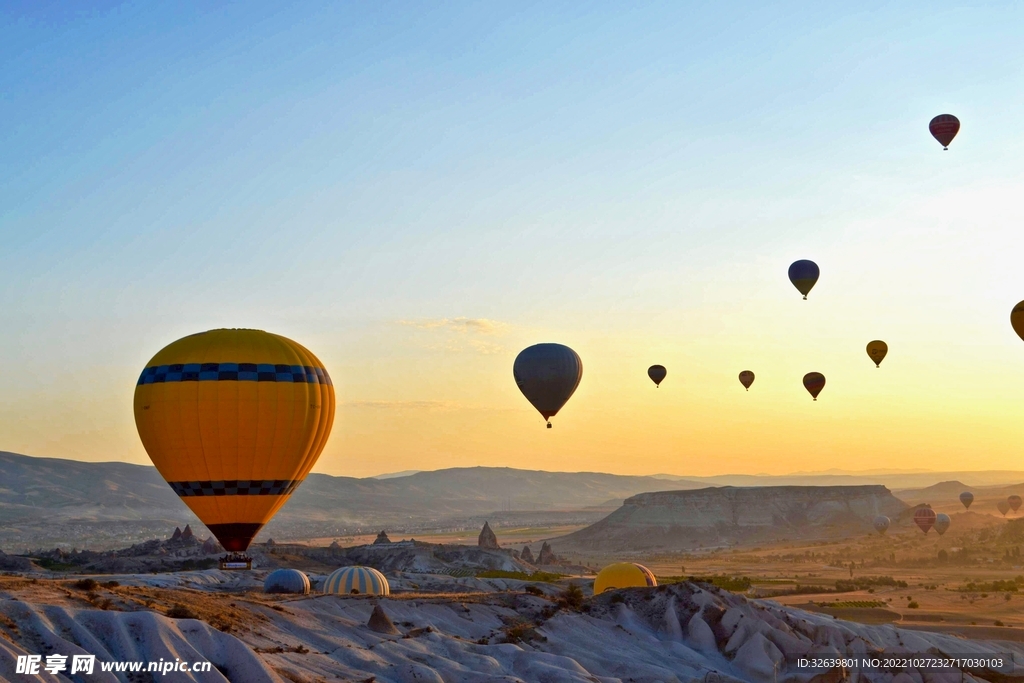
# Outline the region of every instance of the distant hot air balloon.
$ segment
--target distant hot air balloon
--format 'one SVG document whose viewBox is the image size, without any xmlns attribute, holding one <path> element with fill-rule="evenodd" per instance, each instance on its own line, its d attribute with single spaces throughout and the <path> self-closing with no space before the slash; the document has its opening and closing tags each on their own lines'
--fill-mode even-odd
<svg viewBox="0 0 1024 683">
<path fill-rule="evenodd" d="M 938 513 L 935 518 L 934 527 L 937 533 L 941 536 L 947 531 L 951 524 L 951 520 L 949 516 L 943 513 Z"/>
<path fill-rule="evenodd" d="M 965 509 L 969 509 L 974 500 L 974 494 L 968 491 L 963 491 L 959 496 L 960 502 L 964 505 Z"/>
<path fill-rule="evenodd" d="M 577 353 L 567 346 L 553 343 L 542 343 L 523 349 L 514 361 L 513 374 L 517 385 L 527 399 L 538 411 L 547 422 L 547 427 L 551 428 L 550 418 L 559 411 L 573 394 L 578 386 L 582 376 L 582 362 Z"/>
<path fill-rule="evenodd" d="M 1024 300 L 1015 305 L 1011 312 L 1011 324 L 1014 330 L 1023 341 L 1024 339 Z"/>
<path fill-rule="evenodd" d="M 634 587 L 653 587 L 658 585 L 655 575 L 646 567 L 637 563 L 623 562 L 609 565 L 603 568 L 596 577 L 593 586 L 594 596 L 609 590 Z"/>
<path fill-rule="evenodd" d="M 799 260 L 790 265 L 788 273 L 789 278 L 793 284 L 803 296 L 806 301 L 808 294 L 818 280 L 820 273 L 818 266 L 813 261 L 807 260 Z"/>
<path fill-rule="evenodd" d="M 866 350 L 869 357 L 876 365 L 876 367 L 880 367 L 880 364 L 886 355 L 888 348 L 886 342 L 879 340 L 874 340 L 867 344 Z"/>
<path fill-rule="evenodd" d="M 929 122 L 929 129 L 934 138 L 942 145 L 944 150 L 947 150 L 949 145 L 957 134 L 960 127 L 960 123 L 956 116 L 948 114 L 943 114 L 935 117 Z"/>
<path fill-rule="evenodd" d="M 755 377 L 754 372 L 746 370 L 739 373 L 739 380 L 744 387 L 748 390 L 754 381 Z"/>
<path fill-rule="evenodd" d="M 805 375 L 803 379 L 803 384 L 805 388 L 812 396 L 812 398 L 816 401 L 817 397 L 824 387 L 826 381 L 823 374 L 816 372 L 812 372 Z"/>
<path fill-rule="evenodd" d="M 936 519 L 936 514 L 931 508 L 923 507 L 916 510 L 913 517 L 915 523 L 926 535 L 935 523 Z"/>
<path fill-rule="evenodd" d="M 1010 509 L 1010 504 L 1005 500 L 1001 500 L 996 503 L 997 508 L 1004 517 Z"/>
<path fill-rule="evenodd" d="M 890 526 L 890 520 L 887 516 L 879 515 L 873 519 L 873 527 L 880 535 L 884 535 Z"/>
<path fill-rule="evenodd" d="M 1006 499 L 1011 509 L 1015 513 L 1020 508 L 1022 504 L 1022 500 L 1021 496 L 1015 494 L 1010 496 Z"/>
<path fill-rule="evenodd" d="M 134 398 L 134 412 L 140 439 L 160 474 L 229 552 L 244 551 L 261 527 L 266 524 L 308 474 L 323 449 L 333 425 L 335 402 L 334 386 L 322 363 L 303 346 L 287 338 L 257 330 L 221 329 L 188 336 L 170 344 L 155 355 L 139 377 Z"/>
<path fill-rule="evenodd" d="M 661 365 L 652 365 L 648 370 L 648 374 L 650 378 L 656 385 L 656 387 L 660 387 L 660 383 L 664 380 L 667 375 L 667 371 L 665 367 Z"/>
</svg>

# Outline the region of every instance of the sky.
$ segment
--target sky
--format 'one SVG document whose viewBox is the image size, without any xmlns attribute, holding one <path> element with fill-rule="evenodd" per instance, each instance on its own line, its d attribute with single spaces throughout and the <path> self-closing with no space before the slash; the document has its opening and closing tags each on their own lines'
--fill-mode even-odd
<svg viewBox="0 0 1024 683">
<path fill-rule="evenodd" d="M 634 474 L 779 473 L 830 469 L 1021 469 L 1024 345 L 1009 326 L 1009 311 L 1023 297 L 1024 7 L 1019 3 L 514 3 L 3 3 L 0 16 L 0 450 L 92 461 L 149 462 L 133 423 L 132 398 L 138 374 L 158 349 L 187 334 L 218 327 L 260 328 L 298 340 L 321 358 L 336 384 L 338 407 L 332 436 L 314 471 L 347 476 L 477 465 Z M 518 391 L 510 371 L 517 352 L 538 341 L 568 344 L 583 358 L 583 381 L 550 430 Z M 787 267 L 801 257 L 815 260 L 823 274 L 806 302 L 788 282 Z M 928 120 L 940 113 L 956 114 L 963 126 L 948 152 L 929 136 Z M 810 370 L 825 373 L 827 385 L 815 403 L 800 384 Z M 887 341 L 890 354 L 877 370 L 863 349 L 873 338 Z M 658 390 L 645 374 L 654 362 L 669 368 Z M 736 377 L 747 368 L 757 375 L 748 393 Z"/>
</svg>

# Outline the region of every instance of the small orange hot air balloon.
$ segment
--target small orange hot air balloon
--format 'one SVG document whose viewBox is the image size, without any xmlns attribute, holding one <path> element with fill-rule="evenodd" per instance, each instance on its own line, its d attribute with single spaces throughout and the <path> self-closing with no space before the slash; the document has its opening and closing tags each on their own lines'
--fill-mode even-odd
<svg viewBox="0 0 1024 683">
<path fill-rule="evenodd" d="M 140 439 L 157 469 L 174 490 L 228 551 L 243 552 L 262 526 L 266 524 L 308 474 L 324 448 L 333 423 L 335 404 L 334 387 L 322 363 L 308 350 L 290 339 L 258 330 L 220 329 L 184 337 L 158 352 L 142 372 L 135 389 L 134 412 Z"/>
<path fill-rule="evenodd" d="M 875 340 L 868 343 L 866 349 L 869 358 L 876 364 L 876 368 L 881 366 L 880 364 L 886 355 L 888 348 L 886 342 L 879 340 Z"/>
<path fill-rule="evenodd" d="M 754 372 L 746 370 L 739 373 L 739 380 L 744 387 L 748 390 L 754 381 L 755 377 Z"/>
</svg>

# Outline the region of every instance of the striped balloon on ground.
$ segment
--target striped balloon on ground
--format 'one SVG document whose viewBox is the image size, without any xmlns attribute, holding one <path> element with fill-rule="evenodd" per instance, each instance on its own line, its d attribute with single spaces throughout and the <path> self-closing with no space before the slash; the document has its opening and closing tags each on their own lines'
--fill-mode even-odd
<svg viewBox="0 0 1024 683">
<path fill-rule="evenodd" d="M 322 591 L 326 594 L 350 595 L 357 594 L 390 595 L 389 585 L 385 576 L 375 568 L 360 566 L 350 566 L 338 569 L 333 572 L 325 579 Z"/>
</svg>

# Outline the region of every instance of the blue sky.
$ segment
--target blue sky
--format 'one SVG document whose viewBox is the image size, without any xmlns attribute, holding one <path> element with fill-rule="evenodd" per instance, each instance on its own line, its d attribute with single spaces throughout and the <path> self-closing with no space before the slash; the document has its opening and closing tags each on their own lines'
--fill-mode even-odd
<svg viewBox="0 0 1024 683">
<path fill-rule="evenodd" d="M 598 367 L 621 359 L 645 368 L 650 355 L 679 353 L 675 366 L 711 387 L 755 347 L 766 367 L 786 353 L 831 363 L 823 348 L 887 333 L 908 349 L 907 382 L 942 365 L 943 378 L 920 392 L 946 391 L 965 403 L 927 408 L 921 420 L 969 412 L 982 395 L 1012 399 L 1017 369 L 1008 375 L 1005 360 L 1021 356 L 1005 318 L 1024 291 L 1019 265 L 1024 45 L 1024 11 L 1019 4 L 795 4 L 619 3 L 253 4 L 7 3 L 0 12 L 0 349 L 7 371 L 0 375 L 0 447 L 40 455 L 146 461 L 131 424 L 131 394 L 138 371 L 162 345 L 209 327 L 258 326 L 299 339 L 325 360 L 349 401 L 327 454 L 385 452 L 399 469 L 465 464 L 510 464 L 511 452 L 491 453 L 487 445 L 494 424 L 530 414 L 510 381 L 511 358 L 523 344 L 551 340 L 589 346 Z M 814 308 L 794 309 L 785 268 L 796 258 L 816 258 L 824 271 Z M 415 433 L 438 442 L 425 466 L 411 436 L 390 437 L 397 420 L 365 417 L 366 405 L 395 405 Z M 927 120 L 947 111 L 960 117 L 964 127 L 948 153 L 927 135 Z M 450 413 L 407 416 L 430 402 L 487 412 L 491 417 L 452 426 Z M 1006 466 L 1017 434 L 1007 415 L 988 465 Z M 494 321 L 504 333 L 466 341 L 481 328 L 460 328 L 460 319 Z M 723 468 L 768 471 L 749 456 L 722 455 Z M 896 406 L 921 402 L 905 383 L 885 395 Z M 690 471 L 668 453 L 649 470 Z M 577 450 L 544 452 L 578 470 Z M 711 452 L 722 445 L 715 434 L 696 440 Z M 970 372 L 957 359 L 964 355 L 983 362 Z M 618 449 L 650 445 L 625 436 Z M 923 451 L 900 466 L 925 466 Z"/>
</svg>

